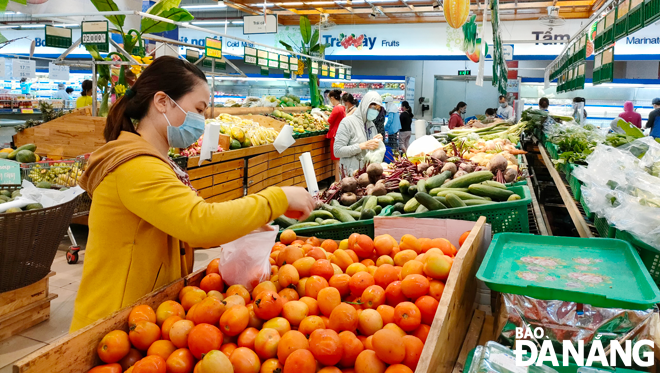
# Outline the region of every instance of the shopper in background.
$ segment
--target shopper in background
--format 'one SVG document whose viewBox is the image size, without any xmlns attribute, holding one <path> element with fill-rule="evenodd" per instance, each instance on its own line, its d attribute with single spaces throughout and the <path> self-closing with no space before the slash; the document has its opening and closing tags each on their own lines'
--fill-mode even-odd
<svg viewBox="0 0 660 373">
<path fill-rule="evenodd" d="M 139 298 L 190 273 L 193 268 L 193 247 L 215 247 L 234 240 L 259 228 L 288 211 L 304 220 L 313 210 L 314 201 L 303 187 L 271 187 L 261 192 L 237 200 L 210 204 L 197 194 L 190 184 L 187 174 L 168 158 L 168 148 L 185 148 L 197 141 L 204 131 L 204 113 L 208 105 L 210 90 L 204 73 L 195 66 L 182 59 L 166 56 L 157 59 L 147 67 L 131 89 L 110 108 L 104 134 L 107 143 L 92 154 L 79 183 L 93 198 L 89 221 L 89 233 L 82 277 L 76 300 L 71 331 L 75 331 L 135 302 Z"/>
<path fill-rule="evenodd" d="M 635 112 L 634 107 L 632 101 L 626 101 L 624 104 L 624 112 L 619 114 L 619 117 L 641 129 L 641 114 Z"/>
<path fill-rule="evenodd" d="M 399 145 L 401 150 L 405 153 L 409 145 L 409 141 L 411 136 L 411 129 L 412 121 L 414 117 L 411 107 L 407 101 L 402 101 L 401 104 L 402 111 L 400 117 L 401 129 L 399 133 Z"/>
<path fill-rule="evenodd" d="M 486 119 L 494 119 L 496 116 L 496 109 L 491 108 L 487 108 L 485 112 Z"/>
<path fill-rule="evenodd" d="M 77 99 L 76 104 L 76 108 L 81 108 L 91 106 L 93 102 L 94 96 L 95 96 L 92 91 L 93 86 L 91 80 L 84 80 L 82 83 L 82 89 L 81 96 Z"/>
<path fill-rule="evenodd" d="M 330 92 L 330 90 L 326 89 L 323 94 L 323 98 L 324 100 L 323 104 L 329 106 L 330 104 L 330 103 L 328 95 Z"/>
<path fill-rule="evenodd" d="M 382 105 L 382 98 L 376 91 L 369 91 L 364 96 L 354 114 L 346 117 L 340 123 L 335 139 L 334 148 L 334 154 L 340 158 L 340 168 L 343 175 L 352 175 L 354 171 L 364 167 L 363 158 L 367 150 L 375 150 L 383 140 L 382 136 L 378 134 L 375 126 L 373 122 L 379 116 Z"/>
<path fill-rule="evenodd" d="M 646 127 L 644 128 L 650 129 L 650 136 L 656 138 L 660 138 L 660 122 L 656 123 L 658 117 L 660 117 L 660 98 L 654 98 L 652 101 L 652 105 L 654 110 L 649 113 L 648 119 L 646 123 Z"/>
<path fill-rule="evenodd" d="M 20 83 L 21 94 L 25 95 L 29 95 L 32 83 L 28 82 L 27 79 L 28 78 L 21 78 Z"/>
<path fill-rule="evenodd" d="M 544 97 L 543 96 L 540 100 L 539 98 L 539 104 L 538 102 L 539 109 L 547 112 L 549 107 L 549 102 L 548 98 Z"/>
<path fill-rule="evenodd" d="M 399 105 L 396 104 L 391 96 L 388 96 L 385 100 L 386 107 L 387 117 L 385 128 L 387 135 L 388 140 L 387 145 L 393 151 L 399 149 L 399 143 L 398 138 L 401 127 L 400 117 L 399 110 Z"/>
<path fill-rule="evenodd" d="M 338 182 L 341 178 L 339 170 L 339 158 L 334 155 L 334 144 L 335 138 L 339 124 L 346 116 L 345 109 L 340 103 L 342 91 L 336 89 L 329 92 L 328 97 L 333 108 L 333 109 L 328 119 L 329 129 L 326 137 L 330 139 L 332 152 L 331 156 L 335 167 L 335 181 Z"/>
<path fill-rule="evenodd" d="M 506 96 L 500 94 L 499 99 L 499 106 L 497 110 L 497 115 L 509 123 L 513 123 L 515 119 L 513 107 L 508 104 Z"/>
<path fill-rule="evenodd" d="M 354 113 L 358 104 L 357 100 L 355 100 L 352 94 L 348 93 L 344 93 L 342 96 L 342 101 L 346 111 L 346 116 L 350 115 Z"/>
<path fill-rule="evenodd" d="M 455 128 L 464 126 L 464 121 L 462 116 L 466 113 L 467 103 L 460 101 L 454 109 L 449 112 L 450 117 L 448 125 L 450 130 Z"/>
<path fill-rule="evenodd" d="M 54 93 L 52 97 L 53 99 L 70 100 L 71 98 L 65 89 L 65 85 L 63 83 L 59 83 L 58 86 L 58 91 Z"/>
<path fill-rule="evenodd" d="M 74 89 L 71 87 L 67 87 L 65 91 L 66 91 L 67 95 L 69 96 L 68 100 L 72 100 L 73 98 L 72 93 L 73 95 Z"/>
<path fill-rule="evenodd" d="M 586 121 L 587 115 L 586 109 L 584 109 L 585 106 L 586 108 L 586 101 L 584 98 L 580 97 L 574 97 L 572 101 L 572 105 L 574 113 L 573 116 L 577 122 L 577 111 L 578 105 L 579 103 L 583 103 L 583 111 L 584 118 Z"/>
</svg>

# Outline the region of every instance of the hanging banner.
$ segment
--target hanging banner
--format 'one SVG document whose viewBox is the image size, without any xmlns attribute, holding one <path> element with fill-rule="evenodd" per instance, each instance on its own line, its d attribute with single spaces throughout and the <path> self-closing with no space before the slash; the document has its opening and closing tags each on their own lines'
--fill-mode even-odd
<svg viewBox="0 0 660 373">
<path fill-rule="evenodd" d="M 27 78 L 36 78 L 36 60 L 27 60 L 13 59 L 12 62 L 12 78 L 16 79 Z"/>
<path fill-rule="evenodd" d="M 66 81 L 70 81 L 70 70 L 69 66 L 61 65 L 57 65 L 49 61 L 49 80 Z"/>
<path fill-rule="evenodd" d="M 101 52 L 109 52 L 109 41 L 108 20 L 104 21 L 85 21 L 81 23 L 81 43 L 83 46 L 90 45 L 96 46 Z"/>
<path fill-rule="evenodd" d="M 63 48 L 65 49 L 70 47 L 72 44 L 72 29 L 57 27 L 46 25 L 45 30 L 45 36 L 44 38 L 46 47 Z"/>
<path fill-rule="evenodd" d="M 247 16 L 243 16 L 243 34 L 247 35 L 250 34 L 274 34 L 278 32 L 278 20 L 277 15 L 268 14 L 265 18 L 263 15 Z"/>
</svg>

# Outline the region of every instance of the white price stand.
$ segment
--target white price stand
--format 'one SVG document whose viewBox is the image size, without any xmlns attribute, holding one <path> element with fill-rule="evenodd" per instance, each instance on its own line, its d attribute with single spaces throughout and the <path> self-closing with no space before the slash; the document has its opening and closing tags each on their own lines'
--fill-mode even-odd
<svg viewBox="0 0 660 373">
<path fill-rule="evenodd" d="M 36 78 L 36 60 L 29 60 L 13 59 L 12 62 L 12 78 L 16 79 L 27 78 Z"/>
<path fill-rule="evenodd" d="M 70 77 L 70 71 L 69 66 L 59 65 L 49 62 L 49 80 L 65 81 L 69 81 Z"/>
<path fill-rule="evenodd" d="M 314 197 L 318 196 L 319 190 L 311 154 L 312 153 L 306 152 L 299 157 L 303 170 L 308 192 Z"/>
</svg>

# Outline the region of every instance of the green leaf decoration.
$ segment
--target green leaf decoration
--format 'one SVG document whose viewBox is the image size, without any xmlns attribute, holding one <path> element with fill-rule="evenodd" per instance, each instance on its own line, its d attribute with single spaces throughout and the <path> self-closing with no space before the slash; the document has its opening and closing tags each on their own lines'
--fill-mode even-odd
<svg viewBox="0 0 660 373">
<path fill-rule="evenodd" d="M 287 43 L 283 41 L 280 41 L 280 45 L 281 44 L 288 50 L 292 52 L 293 52 L 293 48 Z"/>
<path fill-rule="evenodd" d="M 161 0 L 161 1 L 157 3 L 147 10 L 147 13 L 160 16 L 161 13 L 177 7 L 180 5 L 181 0 Z"/>
<path fill-rule="evenodd" d="M 176 29 L 177 25 L 152 19 L 148 18 L 143 18 L 141 22 L 141 33 L 156 33 L 170 31 Z M 179 8 L 172 8 L 166 11 L 162 11 L 158 16 L 178 22 L 186 22 L 191 20 L 194 18 L 187 10 Z"/>
<path fill-rule="evenodd" d="M 313 34 L 311 38 L 310 44 L 312 45 L 316 45 L 318 43 L 319 37 L 319 29 L 315 29 Z"/>
<path fill-rule="evenodd" d="M 310 43 L 311 35 L 311 25 L 309 19 L 304 16 L 300 18 L 300 29 L 304 44 L 308 44 Z"/>
<path fill-rule="evenodd" d="M 120 10 L 116 4 L 113 0 L 90 0 L 99 12 L 119 11 Z M 124 25 L 125 19 L 125 15 L 118 15 L 114 16 L 105 16 L 109 21 L 116 26 L 121 29 Z"/>
</svg>

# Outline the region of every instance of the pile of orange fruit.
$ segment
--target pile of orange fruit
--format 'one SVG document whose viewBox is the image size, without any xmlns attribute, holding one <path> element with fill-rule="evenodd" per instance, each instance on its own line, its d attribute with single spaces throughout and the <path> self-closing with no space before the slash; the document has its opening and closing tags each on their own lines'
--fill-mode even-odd
<svg viewBox="0 0 660 373">
<path fill-rule="evenodd" d="M 444 289 L 457 250 L 446 238 L 427 239 L 404 235 L 399 242 L 389 235 L 381 235 L 372 240 L 369 236 L 354 234 L 339 243 L 332 240 L 321 241 L 313 237 L 305 241 L 298 239 L 292 230 L 281 233 L 280 241 L 273 246 L 270 258 L 272 275 L 271 280 L 260 283 L 250 291 L 241 285 L 226 286 L 221 278 L 218 258 L 209 264 L 199 287 L 187 286 L 180 291 L 179 301 L 165 301 L 154 310 L 145 304 L 132 308 L 128 320 L 129 333 L 117 329 L 107 334 L 97 346 L 98 357 L 106 364 L 92 368 L 91 373 L 413 373 L 420 357 Z M 470 233 L 465 232 L 459 241 L 460 246 Z"/>
</svg>

